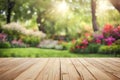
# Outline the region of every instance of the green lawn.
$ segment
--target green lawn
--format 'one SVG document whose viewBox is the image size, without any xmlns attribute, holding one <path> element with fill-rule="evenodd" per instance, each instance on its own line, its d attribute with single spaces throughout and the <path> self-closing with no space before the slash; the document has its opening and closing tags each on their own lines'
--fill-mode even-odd
<svg viewBox="0 0 120 80">
<path fill-rule="evenodd" d="M 92 54 L 88 53 L 90 54 L 84 53 L 80 53 L 82 54 L 78 53 L 80 54 L 74 53 L 70 53 L 69 51 L 65 50 L 61 51 L 63 50 L 56 50 L 50 49 L 46 49 L 32 48 L 12 48 L 8 49 L 0 49 L 0 57 L 114 57 L 114 55 L 99 54 Z"/>
</svg>

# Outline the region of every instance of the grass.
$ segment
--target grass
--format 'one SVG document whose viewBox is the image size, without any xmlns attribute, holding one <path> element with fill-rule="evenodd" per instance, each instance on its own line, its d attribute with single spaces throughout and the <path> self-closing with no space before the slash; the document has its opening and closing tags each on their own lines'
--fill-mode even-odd
<svg viewBox="0 0 120 80">
<path fill-rule="evenodd" d="M 64 51 L 60 50 L 46 49 L 32 48 L 11 48 L 7 49 L 0 49 L 0 57 L 114 57 L 114 55 L 102 54 L 97 54 L 99 53 L 95 54 L 96 53 L 91 54 L 89 53 L 90 54 L 84 53 L 80 53 L 82 54 L 78 53 L 80 54 L 76 53 L 71 53 L 67 50 L 62 50 Z"/>
</svg>

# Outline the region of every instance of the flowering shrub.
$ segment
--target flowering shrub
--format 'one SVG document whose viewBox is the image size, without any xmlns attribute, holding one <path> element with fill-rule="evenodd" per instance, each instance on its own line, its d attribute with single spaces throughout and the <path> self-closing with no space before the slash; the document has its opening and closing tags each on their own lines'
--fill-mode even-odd
<svg viewBox="0 0 120 80">
<path fill-rule="evenodd" d="M 114 46 L 112 45 L 115 41 L 120 39 L 120 26 L 116 27 L 113 27 L 112 25 L 106 24 L 108 25 L 105 25 L 103 29 L 101 34 L 95 34 L 91 35 L 87 34 L 89 33 L 85 34 L 85 38 L 80 41 L 81 42 L 75 41 L 77 42 L 73 43 L 75 45 L 71 47 L 70 51 L 73 52 L 79 52 L 77 53 L 82 52 L 91 52 L 89 53 L 94 52 L 92 53 L 96 52 L 94 53 L 98 52 L 100 46 L 103 45 L 110 46 Z"/>
<path fill-rule="evenodd" d="M 114 28 L 111 34 L 116 40 L 119 39 L 120 39 L 120 26 L 119 26 L 115 28 Z"/>
<path fill-rule="evenodd" d="M 107 38 L 106 37 L 105 41 L 108 46 L 112 45 L 112 44 L 115 40 L 116 39 L 111 36 Z"/>
<path fill-rule="evenodd" d="M 11 35 L 13 35 L 11 37 L 16 35 L 17 38 L 19 38 L 17 36 L 24 35 L 28 35 L 37 37 L 44 38 L 46 35 L 43 33 L 39 31 L 29 30 L 17 23 L 9 23 L 11 24 L 7 24 L 3 26 L 2 27 L 2 28 L 6 34 Z"/>
<path fill-rule="evenodd" d="M 22 38 L 24 43 L 25 43 L 32 47 L 37 47 L 38 43 L 39 45 L 40 39 L 39 37 L 31 36 L 26 36 Z"/>
<path fill-rule="evenodd" d="M 0 33 L 0 48 L 10 48 L 11 47 L 10 43 L 6 40 L 7 35 L 3 33 Z"/>
<path fill-rule="evenodd" d="M 114 27 L 112 25 L 108 24 L 106 24 L 103 29 L 103 33 L 106 34 L 108 34 L 112 32 Z"/>
<path fill-rule="evenodd" d="M 29 30 L 22 26 L 17 23 L 9 23 L 11 24 L 7 24 L 3 26 L 2 27 L 4 33 L 6 34 L 3 34 L 1 32 L 0 36 L 0 40 L 5 40 L 5 37 L 10 43 L 11 41 L 12 47 L 26 47 L 26 44 L 30 46 L 34 46 L 35 47 L 39 44 L 40 40 L 41 39 L 45 37 L 46 35 L 43 33 L 39 31 L 33 30 Z M 7 34 L 7 38 L 6 35 L 4 35 Z"/>
<path fill-rule="evenodd" d="M 116 27 L 114 27 L 110 25 L 109 26 L 109 27 L 110 28 L 105 28 L 108 27 L 108 25 L 106 26 L 105 27 L 103 30 L 103 34 L 105 38 L 106 39 L 104 39 L 106 44 L 108 45 L 112 45 L 112 42 L 113 44 L 116 40 L 120 39 L 120 26 Z M 106 29 L 108 30 L 105 30 Z"/>
<path fill-rule="evenodd" d="M 104 43 L 103 42 L 104 36 L 101 34 L 97 34 L 93 35 L 93 43 L 100 44 Z"/>
<path fill-rule="evenodd" d="M 98 50 L 100 46 L 99 42 L 94 41 L 96 42 L 92 41 L 92 42 L 86 39 L 82 40 L 81 42 L 77 42 L 72 46 L 70 50 L 71 52 L 82 53 L 97 53 Z"/>
<path fill-rule="evenodd" d="M 0 33 L 0 42 L 2 42 L 6 41 L 6 39 L 7 35 L 3 33 Z"/>
<path fill-rule="evenodd" d="M 85 49 L 88 45 L 88 41 L 89 40 L 85 39 L 82 41 L 83 40 L 78 40 L 74 43 L 73 44 L 73 45 L 70 49 L 71 52 L 85 52 Z"/>
<path fill-rule="evenodd" d="M 27 47 L 27 45 L 23 43 L 21 39 L 17 40 L 15 39 L 11 42 L 11 46 L 14 48 L 18 48 L 16 47 L 23 48 Z"/>
<path fill-rule="evenodd" d="M 105 27 L 104 25 L 103 32 L 104 37 L 106 37 L 107 38 L 112 36 L 112 37 L 116 39 L 120 39 L 120 26 L 116 27 L 114 27 L 111 25 L 106 25 Z"/>
</svg>

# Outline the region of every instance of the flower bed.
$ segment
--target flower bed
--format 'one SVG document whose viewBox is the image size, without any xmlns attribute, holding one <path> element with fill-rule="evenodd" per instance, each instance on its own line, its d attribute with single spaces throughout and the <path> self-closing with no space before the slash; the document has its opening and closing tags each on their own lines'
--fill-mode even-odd
<svg viewBox="0 0 120 80">
<path fill-rule="evenodd" d="M 106 47 L 111 46 L 111 48 L 114 47 L 118 47 L 118 49 L 114 49 L 114 50 L 110 52 L 109 50 L 108 53 L 112 53 L 112 52 L 116 53 L 120 53 L 119 46 L 113 45 L 117 40 L 120 40 L 120 26 L 114 27 L 111 25 L 107 24 L 107 26 L 106 24 L 100 34 L 96 34 L 90 35 L 89 36 L 83 35 L 86 37 L 77 40 L 75 41 L 74 41 L 73 45 L 70 49 L 71 52 L 82 53 L 86 53 L 84 52 L 91 53 L 96 53 L 100 52 L 101 53 L 105 53 L 101 50 L 104 49 L 100 47 L 108 46 Z"/>
<path fill-rule="evenodd" d="M 11 46 L 9 47 L 18 48 L 33 47 L 37 47 L 41 40 L 42 39 L 46 36 L 45 34 L 39 31 L 29 30 L 20 25 L 21 24 L 15 23 L 9 23 L 11 24 L 7 24 L 3 26 L 2 27 L 2 33 L 0 33 L 0 44 L 3 45 L 4 42 L 4 44 L 8 44 Z M 0 46 L 0 48 L 8 48 L 7 45 L 6 46 Z"/>
</svg>

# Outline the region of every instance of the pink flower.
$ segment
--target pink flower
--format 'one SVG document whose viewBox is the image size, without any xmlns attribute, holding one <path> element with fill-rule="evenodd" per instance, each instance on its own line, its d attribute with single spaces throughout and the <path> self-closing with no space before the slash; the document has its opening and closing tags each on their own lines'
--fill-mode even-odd
<svg viewBox="0 0 120 80">
<path fill-rule="evenodd" d="M 82 44 L 87 45 L 88 45 L 88 42 L 85 38 L 82 43 Z"/>
<path fill-rule="evenodd" d="M 103 39 L 104 37 L 104 35 L 102 34 L 97 35 L 99 34 L 95 34 L 94 37 L 96 39 Z"/>
<path fill-rule="evenodd" d="M 108 44 L 106 45 L 111 45 L 115 40 L 116 39 L 111 36 L 107 38 L 106 37 L 105 42 Z"/>
<path fill-rule="evenodd" d="M 0 41 L 5 41 L 7 36 L 6 34 L 2 33 L 0 33 Z"/>
<path fill-rule="evenodd" d="M 15 39 L 10 43 L 20 45 L 24 44 L 21 39 L 17 40 Z"/>
<path fill-rule="evenodd" d="M 112 42 L 107 42 L 107 44 L 108 46 L 112 45 Z"/>
<path fill-rule="evenodd" d="M 15 39 L 10 43 L 14 44 L 18 44 L 17 40 Z"/>
<path fill-rule="evenodd" d="M 112 34 L 113 35 L 116 37 L 118 37 L 120 34 L 119 30 L 117 29 L 119 28 L 114 28 Z"/>
</svg>

